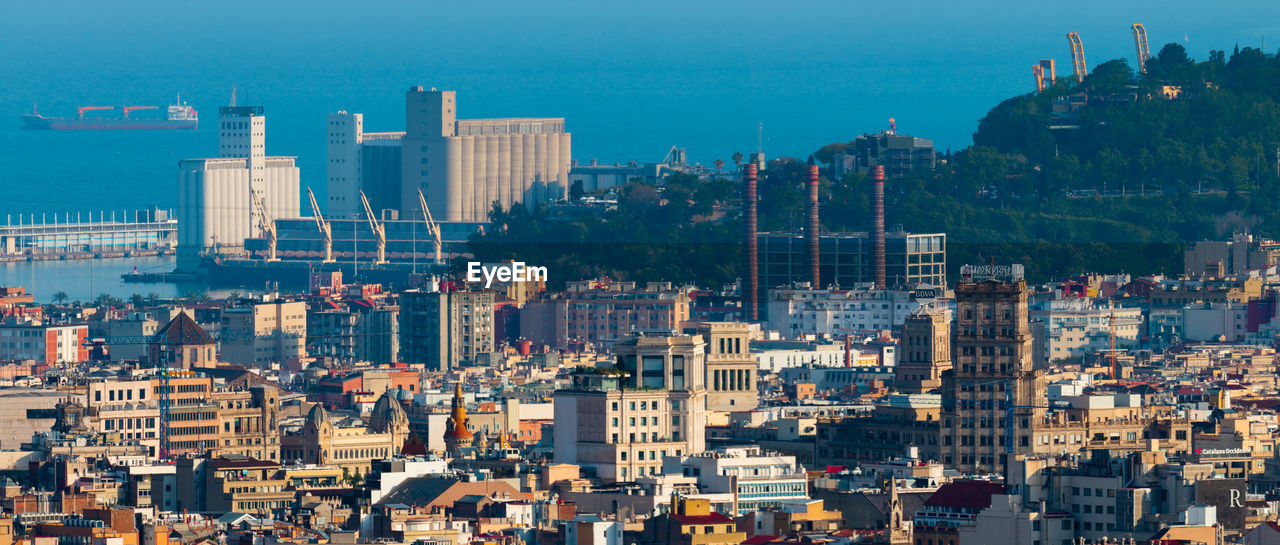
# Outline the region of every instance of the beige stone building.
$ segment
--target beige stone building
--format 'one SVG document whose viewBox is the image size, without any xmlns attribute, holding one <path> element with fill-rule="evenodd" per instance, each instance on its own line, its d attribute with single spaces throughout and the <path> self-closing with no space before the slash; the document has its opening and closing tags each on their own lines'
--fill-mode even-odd
<svg viewBox="0 0 1280 545">
<path fill-rule="evenodd" d="M 310 464 L 338 466 L 348 475 L 368 475 L 374 461 L 384 459 L 400 453 L 410 432 L 408 418 L 400 403 L 389 390 L 380 397 L 366 423 L 359 419 L 338 417 L 332 414 L 320 404 L 313 406 L 300 429 L 282 434 L 281 452 L 285 460 L 294 460 Z"/>
<path fill-rule="evenodd" d="M 307 330 L 307 310 L 305 302 L 268 297 L 266 301 L 256 303 L 246 307 L 224 309 L 221 320 L 222 346 L 221 361 L 253 368 L 265 368 L 275 364 L 282 364 L 307 355 L 305 345 Z"/>
<path fill-rule="evenodd" d="M 941 439 L 942 462 L 963 472 L 999 472 L 1003 468 L 1007 442 L 1011 440 L 1014 453 L 1031 453 L 1033 446 L 1032 428 L 1043 420 L 1046 404 L 1044 370 L 1035 368 L 1028 312 L 1028 289 L 1019 265 L 1008 267 L 972 268 L 979 271 L 956 285 L 955 359 L 952 371 L 942 376 L 942 397 L 950 401 L 943 404 Z"/>
<path fill-rule="evenodd" d="M 709 323 L 700 324 L 697 330 L 706 342 L 706 369 L 707 409 L 711 411 L 751 411 L 759 405 L 759 399 L 757 385 L 758 365 L 750 350 L 751 326 L 746 323 Z"/>
<path fill-rule="evenodd" d="M 639 477 L 662 473 L 663 457 L 695 454 L 705 450 L 706 403 L 705 372 L 705 348 L 701 337 L 696 335 L 657 334 L 631 337 L 615 348 L 619 358 L 617 368 L 585 370 L 574 375 L 570 388 L 557 391 L 555 397 L 554 458 L 557 463 L 578 464 L 587 473 L 608 481 L 631 481 Z"/>
<path fill-rule="evenodd" d="M 906 318 L 902 326 L 901 343 L 897 352 L 898 360 L 895 369 L 895 383 L 898 390 L 904 393 L 923 393 L 939 389 L 942 383 L 941 378 L 943 372 L 952 369 L 951 338 L 951 320 L 949 311 L 925 306 L 919 308 Z"/>
</svg>

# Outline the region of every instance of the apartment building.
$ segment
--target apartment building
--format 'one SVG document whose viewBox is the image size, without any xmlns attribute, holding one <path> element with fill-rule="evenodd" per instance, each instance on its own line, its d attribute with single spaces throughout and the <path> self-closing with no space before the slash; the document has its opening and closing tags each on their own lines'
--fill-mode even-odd
<svg viewBox="0 0 1280 545">
<path fill-rule="evenodd" d="M 570 386 L 555 393 L 554 459 L 558 463 L 579 464 L 586 473 L 610 482 L 631 481 L 639 477 L 661 473 L 663 457 L 695 454 L 704 450 L 706 417 L 705 348 L 700 336 L 669 334 L 633 336 L 617 346 L 618 364 L 617 368 L 597 369 L 583 368 L 573 374 Z"/>
<path fill-rule="evenodd" d="M 636 332 L 674 330 L 689 319 L 691 288 L 677 288 L 667 282 L 650 282 L 640 289 L 635 282 L 622 282 L 605 279 L 595 279 L 569 283 L 564 292 L 554 293 L 546 292 L 520 310 L 520 336 L 533 342 L 559 348 L 567 347 L 570 342 L 586 342 L 607 346 L 614 344 Z"/>
<path fill-rule="evenodd" d="M 273 365 L 282 365 L 298 358 L 306 357 L 307 319 L 307 304 L 302 301 L 290 301 L 268 294 L 261 299 L 246 306 L 224 309 L 221 317 L 222 345 L 221 360 L 229 363 L 242 365 L 252 368 L 269 368 Z"/>
</svg>

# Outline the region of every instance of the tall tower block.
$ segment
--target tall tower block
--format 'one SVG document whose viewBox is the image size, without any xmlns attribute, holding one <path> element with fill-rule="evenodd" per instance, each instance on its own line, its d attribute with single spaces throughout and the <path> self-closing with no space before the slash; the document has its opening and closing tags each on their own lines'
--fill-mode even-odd
<svg viewBox="0 0 1280 545">
<path fill-rule="evenodd" d="M 742 276 L 743 285 L 741 292 L 744 304 L 744 319 L 748 321 L 759 321 L 758 266 L 757 233 L 757 165 L 753 163 L 746 163 L 743 168 L 744 193 L 743 198 L 745 234 L 744 270 Z"/>
</svg>

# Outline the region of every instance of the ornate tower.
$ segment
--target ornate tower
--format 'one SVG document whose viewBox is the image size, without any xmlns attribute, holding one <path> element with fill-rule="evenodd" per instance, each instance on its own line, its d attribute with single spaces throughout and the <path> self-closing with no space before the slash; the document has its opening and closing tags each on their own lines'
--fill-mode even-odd
<svg viewBox="0 0 1280 545">
<path fill-rule="evenodd" d="M 890 472 L 886 492 L 888 496 L 886 510 L 888 517 L 885 534 L 885 542 L 890 545 L 909 545 L 912 541 L 912 526 L 904 521 L 903 510 L 899 496 L 895 478 Z"/>
<path fill-rule="evenodd" d="M 463 395 L 461 382 L 456 384 L 455 394 L 452 403 L 451 418 L 447 421 L 444 439 L 449 454 L 457 457 L 462 449 L 471 447 L 475 436 L 469 428 L 469 421 L 466 414 L 465 399 Z"/>
</svg>

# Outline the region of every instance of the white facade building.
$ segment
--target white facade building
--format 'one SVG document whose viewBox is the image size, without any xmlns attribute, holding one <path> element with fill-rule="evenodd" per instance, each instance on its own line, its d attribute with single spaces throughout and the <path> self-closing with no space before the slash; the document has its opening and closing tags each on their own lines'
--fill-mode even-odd
<svg viewBox="0 0 1280 545">
<path fill-rule="evenodd" d="M 327 204 L 326 215 L 335 218 L 364 217 L 364 212 L 359 193 L 363 190 L 376 214 L 381 214 L 382 209 L 401 209 L 401 143 L 405 132 L 364 132 L 363 114 L 340 111 L 327 115 L 327 159 L 326 170 Z M 411 203 L 415 208 L 418 202 L 415 194 Z"/>
<path fill-rule="evenodd" d="M 1089 354 L 1110 349 L 1111 318 L 1114 312 L 1116 341 L 1117 348 L 1133 348 L 1138 347 L 1143 328 L 1143 318 L 1141 309 L 1135 308 L 1096 306 L 1091 298 L 1049 300 L 1044 309 L 1030 311 L 1030 320 L 1046 323 L 1045 361 L 1051 361 L 1083 357 Z"/>
<path fill-rule="evenodd" d="M 198 263 L 199 253 L 210 250 L 226 254 L 243 253 L 244 239 L 262 235 L 261 223 L 253 204 L 253 194 L 261 199 L 271 221 L 300 217 L 300 173 L 293 157 L 266 157 L 265 152 L 265 118 L 261 107 L 228 107 L 219 108 L 219 157 L 179 161 L 178 186 L 178 206 L 179 228 L 178 239 L 179 269 L 191 269 Z"/>
<path fill-rule="evenodd" d="M 526 118 L 461 120 L 457 118 L 456 92 L 411 87 L 406 95 L 406 133 L 402 142 L 402 160 L 400 212 L 403 219 L 418 219 L 422 216 L 416 191 L 421 189 L 436 221 L 487 222 L 492 203 L 497 202 L 506 210 L 516 203 L 528 204 L 566 198 L 571 160 L 571 138 L 565 127 L 563 118 Z"/>
<path fill-rule="evenodd" d="M 777 289 L 769 291 L 768 328 L 793 338 L 803 335 L 829 335 L 840 336 L 849 333 L 891 330 L 901 326 L 909 314 L 920 306 L 911 291 L 864 289 L 812 289 L 803 284 L 792 289 Z"/>
<path fill-rule="evenodd" d="M 758 446 L 718 449 L 693 456 L 669 456 L 663 459 L 663 473 L 697 478 L 700 491 L 707 494 L 734 493 L 736 488 L 738 511 L 734 516 L 778 506 L 787 501 L 808 499 L 808 489 L 805 469 L 797 463 L 795 456 L 764 456 Z"/>
<path fill-rule="evenodd" d="M 1183 339 L 1189 342 L 1236 342 L 1243 341 L 1247 333 L 1247 305 L 1242 303 L 1205 303 L 1183 307 Z"/>
</svg>

